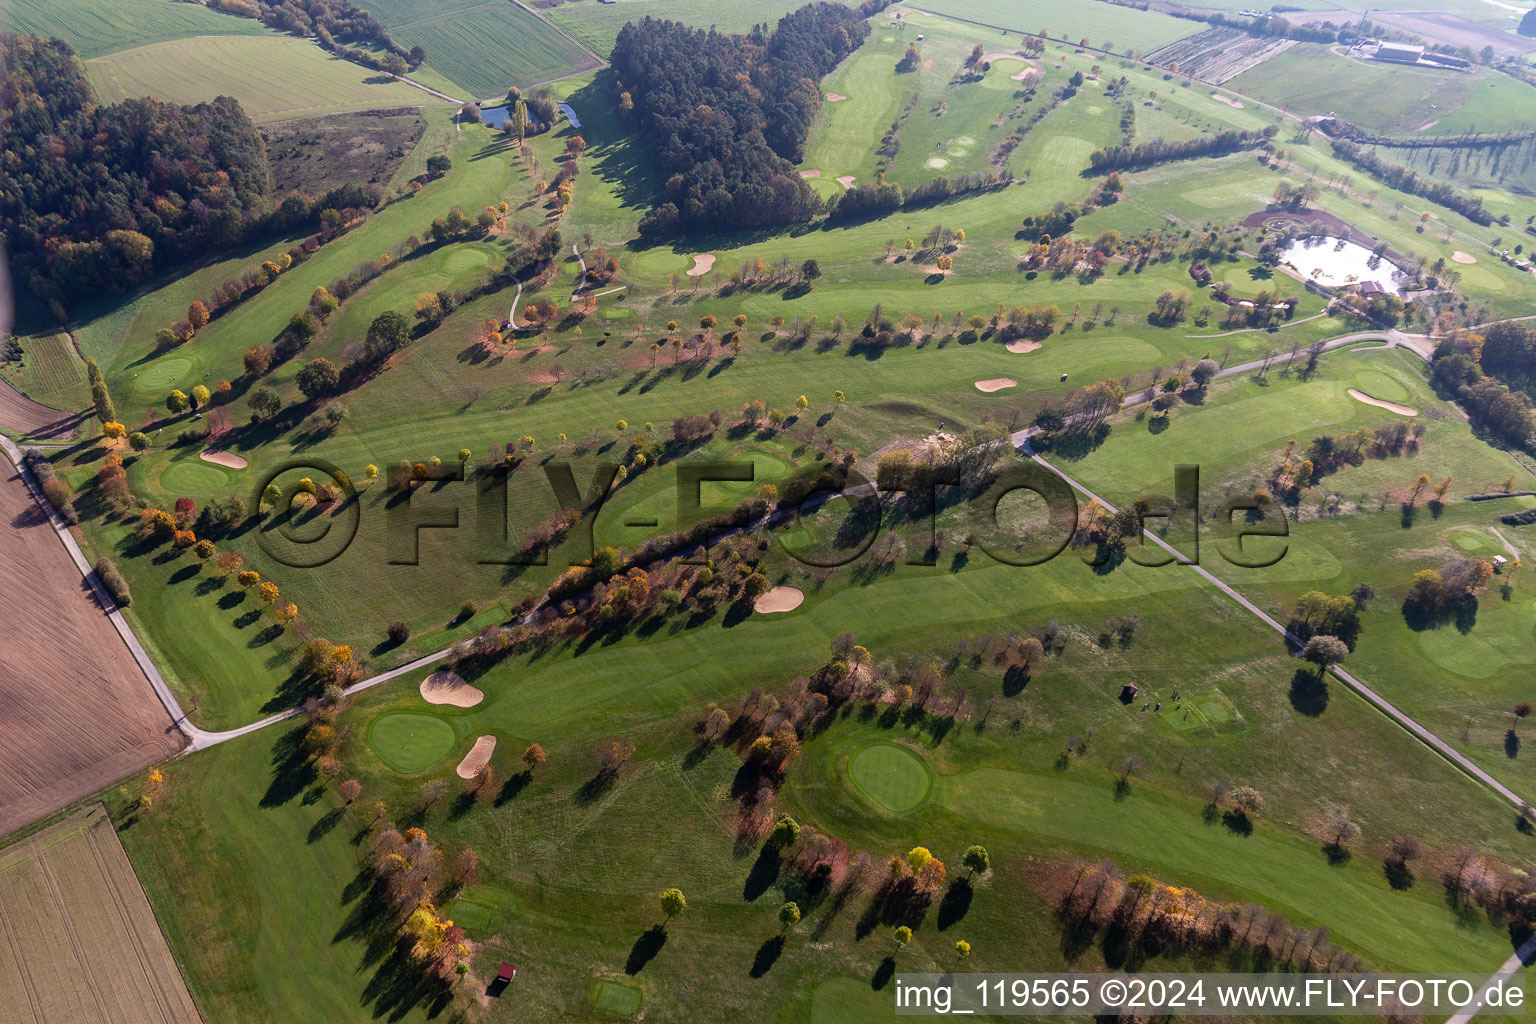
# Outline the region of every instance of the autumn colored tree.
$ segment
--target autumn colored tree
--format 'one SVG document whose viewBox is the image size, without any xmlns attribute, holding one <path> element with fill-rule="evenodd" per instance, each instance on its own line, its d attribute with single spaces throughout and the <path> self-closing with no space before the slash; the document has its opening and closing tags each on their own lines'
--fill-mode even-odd
<svg viewBox="0 0 1536 1024">
<path fill-rule="evenodd" d="M 782 934 L 797 925 L 801 918 L 801 913 L 797 903 L 790 901 L 781 905 L 778 912 L 778 918 Z"/>
<path fill-rule="evenodd" d="M 195 330 L 200 330 L 210 322 L 210 314 L 205 304 L 197 299 L 190 304 L 186 318 Z"/>
<path fill-rule="evenodd" d="M 349 779 L 341 783 L 338 788 L 339 794 L 345 801 L 349 805 L 355 802 L 361 794 L 361 784 L 355 779 Z"/>
<path fill-rule="evenodd" d="M 258 596 L 264 604 L 273 605 L 277 600 L 279 596 L 279 589 L 276 584 L 269 581 L 261 583 L 257 590 Z"/>
<path fill-rule="evenodd" d="M 189 407 L 189 397 L 179 389 L 174 389 L 167 395 L 166 406 L 169 412 L 174 415 L 179 415 L 187 411 Z"/>
<path fill-rule="evenodd" d="M 237 581 L 238 585 L 248 590 L 260 583 L 260 577 L 259 573 L 249 570 L 238 572 Z"/>
<path fill-rule="evenodd" d="M 521 757 L 527 773 L 531 775 L 533 771 L 547 760 L 546 752 L 539 743 L 532 743 L 526 748 Z"/>
<path fill-rule="evenodd" d="M 248 376 L 254 379 L 264 375 L 270 367 L 272 360 L 272 351 L 265 346 L 256 346 L 247 350 L 243 357 L 244 366 Z"/>
<path fill-rule="evenodd" d="M 661 893 L 659 897 L 660 906 L 668 922 L 674 917 L 685 911 L 687 905 L 684 893 L 679 888 L 668 888 Z"/>
<path fill-rule="evenodd" d="M 276 604 L 273 609 L 274 616 L 280 626 L 285 628 L 291 625 L 297 617 L 298 607 L 293 601 L 287 601 Z"/>
</svg>

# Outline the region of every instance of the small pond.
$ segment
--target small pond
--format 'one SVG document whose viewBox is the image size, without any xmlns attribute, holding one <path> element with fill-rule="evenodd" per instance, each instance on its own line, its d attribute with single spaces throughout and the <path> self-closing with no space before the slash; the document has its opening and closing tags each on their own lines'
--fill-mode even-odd
<svg viewBox="0 0 1536 1024">
<path fill-rule="evenodd" d="M 1300 274 L 1325 286 L 1337 287 L 1352 283 L 1374 281 L 1391 294 L 1397 295 L 1408 278 L 1399 268 L 1385 259 L 1376 257 L 1370 249 L 1345 239 L 1318 235 L 1297 239 L 1281 250 L 1282 260 L 1294 267 Z"/>
</svg>

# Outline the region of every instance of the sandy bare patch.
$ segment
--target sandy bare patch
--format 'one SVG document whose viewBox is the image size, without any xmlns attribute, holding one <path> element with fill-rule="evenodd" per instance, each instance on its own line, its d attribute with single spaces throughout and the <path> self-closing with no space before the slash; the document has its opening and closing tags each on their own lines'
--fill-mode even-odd
<svg viewBox="0 0 1536 1024">
<path fill-rule="evenodd" d="M 1020 339 L 1006 344 L 1006 350 L 1015 354 L 1022 354 L 1034 351 L 1042 348 L 1042 343 L 1037 341 L 1025 339 Z"/>
<path fill-rule="evenodd" d="M 0 718 L 5 724 L 5 742 L 0 743 L 0 836 L 76 801 L 176 752 L 183 740 L 114 627 L 83 582 L 80 572 L 12 464 L 0 455 L 0 618 L 10 639 L 0 649 Z"/>
<path fill-rule="evenodd" d="M 842 94 L 833 92 L 828 92 L 825 97 L 828 102 L 838 102 L 846 100 L 848 97 Z"/>
<path fill-rule="evenodd" d="M 1010 76 L 1011 80 L 1023 82 L 1043 74 L 1037 67 L 1026 67 L 1014 75 Z"/>
<path fill-rule="evenodd" d="M 804 600 L 803 592 L 797 588 L 785 586 L 777 586 L 761 596 L 754 603 L 754 611 L 765 614 L 791 611 L 799 606 Z"/>
<path fill-rule="evenodd" d="M 922 68 L 925 70 L 931 69 L 934 63 L 933 58 L 926 58 L 923 63 Z"/>
<path fill-rule="evenodd" d="M 845 190 L 854 188 L 856 177 L 852 175 L 838 176 L 837 181 Z"/>
<path fill-rule="evenodd" d="M 686 272 L 687 276 L 694 277 L 699 277 L 709 272 L 717 260 L 714 254 L 693 254 L 694 266 Z"/>
<path fill-rule="evenodd" d="M 1008 59 L 1022 62 L 1026 59 L 1014 52 L 997 52 L 984 54 L 980 59 L 980 62 L 989 64 L 1000 59 Z"/>
<path fill-rule="evenodd" d="M 1416 416 L 1419 412 L 1412 407 L 1375 398 L 1361 391 L 1351 388 L 1347 393 L 1353 398 L 1366 404 L 1385 409 L 1404 416 Z"/>
<path fill-rule="evenodd" d="M 1478 261 L 1473 255 L 1457 249 L 1452 256 L 1452 261 L 1463 264 L 1474 264 Z"/>
<path fill-rule="evenodd" d="M 1234 108 L 1240 109 L 1244 108 L 1244 104 L 1240 101 L 1228 96 L 1218 93 L 1212 93 L 1212 98 L 1218 101 L 1226 104 Z"/>
<path fill-rule="evenodd" d="M 244 458 L 224 450 L 218 449 L 209 449 L 200 453 L 199 458 L 204 461 L 235 470 L 242 470 L 248 468 L 248 461 Z"/>
<path fill-rule="evenodd" d="M 1018 386 L 1013 378 L 1002 377 L 983 380 L 974 383 L 977 389 L 985 393 L 990 393 Z"/>
<path fill-rule="evenodd" d="M 473 747 L 456 768 L 456 772 L 459 777 L 465 779 L 473 779 L 480 768 L 489 763 L 498 739 L 493 735 L 483 735 L 478 737 Z"/>
<path fill-rule="evenodd" d="M 461 708 L 474 707 L 483 701 L 484 695 L 481 690 L 467 683 L 462 677 L 451 671 L 443 670 L 432 673 L 421 682 L 419 689 L 421 695 L 427 702 L 438 705 L 449 705 Z"/>
<path fill-rule="evenodd" d="M 799 172 L 801 179 L 811 179 L 820 178 L 822 173 L 819 169 L 803 169 Z"/>
</svg>

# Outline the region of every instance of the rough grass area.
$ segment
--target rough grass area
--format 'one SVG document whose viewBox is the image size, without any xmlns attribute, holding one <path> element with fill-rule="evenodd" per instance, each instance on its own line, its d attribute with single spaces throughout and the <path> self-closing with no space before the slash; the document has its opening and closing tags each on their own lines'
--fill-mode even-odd
<svg viewBox="0 0 1536 1024">
<path fill-rule="evenodd" d="M 441 4 L 424 0 L 371 0 L 365 5 L 383 22 L 397 43 L 406 47 L 421 45 L 426 49 L 428 63 L 473 98 L 488 99 L 504 94 L 509 86 L 527 86 L 593 68 L 599 62 L 554 25 L 517 4 L 500 0 L 455 0 Z"/>
<path fill-rule="evenodd" d="M 270 36 L 270 30 L 257 20 L 223 14 L 198 4 L 163 0 L 118 0 L 105 4 L 82 0 L 10 0 L 5 7 L 4 31 L 61 38 L 86 60 L 126 49 L 169 40 L 200 36 Z"/>
<path fill-rule="evenodd" d="M 543 14 L 596 53 L 606 58 L 611 52 L 619 30 L 628 22 L 638 22 L 647 16 L 684 22 L 702 28 L 713 26 L 722 32 L 748 32 L 754 25 L 766 23 L 771 27 L 784 15 L 804 6 L 802 0 L 762 0 L 748 4 L 732 0 L 625 0 L 621 3 L 607 4 L 586 0 L 537 5 Z"/>
<path fill-rule="evenodd" d="M 266 123 L 357 110 L 443 103 L 429 94 L 374 71 L 330 55 L 308 40 L 265 35 L 172 40 L 115 53 L 86 62 L 88 77 L 102 104 L 149 95 L 168 101 L 191 104 L 228 94 L 239 100 L 253 122 Z"/>
<path fill-rule="evenodd" d="M 921 9 L 1015 31 L 1033 33 L 1047 32 L 1054 38 L 1075 43 L 1086 35 L 1091 45 L 1120 52 L 1130 49 L 1147 52 L 1199 31 L 1201 24 L 1131 7 L 1111 6 L 1102 12 L 1095 6 L 1089 18 L 1081 5 L 1072 0 L 926 0 Z M 917 25 L 923 24 L 922 16 L 908 16 Z"/>
<path fill-rule="evenodd" d="M 93 804 L 16 844 L 0 850 L 0 935 L 9 939 L 0 966 L 0 997 L 11 1020 L 153 1021 L 159 1024 L 197 1024 L 202 1021 L 110 820 L 101 804 Z"/>
<path fill-rule="evenodd" d="M 278 196 L 293 191 L 318 196 L 344 183 L 387 185 L 424 133 L 427 118 L 416 109 L 404 108 L 397 110 L 369 111 L 285 122 L 268 126 L 265 131 L 271 181 Z"/>
</svg>

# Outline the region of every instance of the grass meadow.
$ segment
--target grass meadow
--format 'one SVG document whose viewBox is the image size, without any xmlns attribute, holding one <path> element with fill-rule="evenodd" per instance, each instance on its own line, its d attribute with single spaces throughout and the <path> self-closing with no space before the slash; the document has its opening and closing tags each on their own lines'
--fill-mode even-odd
<svg viewBox="0 0 1536 1024">
<path fill-rule="evenodd" d="M 419 90 L 374 71 L 330 55 L 306 40 L 265 35 L 171 40 L 115 53 L 86 62 L 87 74 L 100 102 L 107 103 L 148 95 L 167 101 L 190 104 L 227 94 L 238 99 L 256 124 L 367 109 L 443 102 Z"/>
<path fill-rule="evenodd" d="M 515 3 L 458 0 L 448 3 L 425 3 L 420 0 L 374 0 L 367 7 L 383 23 L 397 43 L 406 47 L 421 45 L 427 50 L 427 63 L 474 99 L 490 99 L 504 94 L 509 86 L 525 87 L 592 68 L 598 63 L 567 35 L 540 16 Z"/>
<path fill-rule="evenodd" d="M 269 36 L 269 30 L 257 20 L 226 15 L 200 5 L 167 0 L 122 0 L 106 5 L 80 0 L 12 0 L 6 7 L 6 31 L 61 38 L 85 60 L 158 42 L 191 37 L 226 36 Z"/>
</svg>

